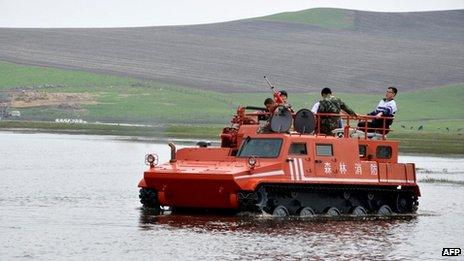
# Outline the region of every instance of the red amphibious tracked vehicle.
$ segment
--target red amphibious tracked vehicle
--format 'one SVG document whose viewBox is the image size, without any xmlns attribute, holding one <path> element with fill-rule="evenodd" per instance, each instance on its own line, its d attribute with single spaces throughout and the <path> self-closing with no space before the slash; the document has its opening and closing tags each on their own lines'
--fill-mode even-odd
<svg viewBox="0 0 464 261">
<path fill-rule="evenodd" d="M 318 131 L 319 117 L 336 116 L 332 114 L 321 114 L 313 115 L 310 110 L 303 109 L 294 113 L 282 103 L 278 92 L 274 94 L 278 106 L 271 113 L 255 112 L 265 108 L 247 107 L 239 107 L 231 122 L 231 127 L 223 128 L 220 147 L 209 147 L 205 142 L 200 142 L 197 147 L 177 149 L 171 142 L 171 158 L 169 162 L 158 165 L 156 154 L 147 154 L 146 163 L 150 166 L 139 183 L 141 204 L 146 208 L 150 208 L 157 211 L 169 207 L 174 210 L 220 210 L 264 212 L 279 216 L 295 215 L 308 216 L 322 214 L 334 216 L 342 214 L 359 215 L 373 214 L 388 215 L 394 213 L 413 213 L 417 209 L 420 190 L 416 182 L 415 167 L 414 163 L 398 163 L 398 141 L 386 140 L 386 134 L 389 130 L 385 128 L 371 130 L 366 127 L 353 127 L 349 125 L 355 121 L 369 120 L 370 116 L 353 117 L 346 115 L 335 115 L 344 119 L 345 127 L 334 131 L 334 136 L 321 135 Z M 257 121 L 264 116 L 270 118 L 264 121 Z M 247 113 L 250 109 L 255 111 Z"/>
</svg>

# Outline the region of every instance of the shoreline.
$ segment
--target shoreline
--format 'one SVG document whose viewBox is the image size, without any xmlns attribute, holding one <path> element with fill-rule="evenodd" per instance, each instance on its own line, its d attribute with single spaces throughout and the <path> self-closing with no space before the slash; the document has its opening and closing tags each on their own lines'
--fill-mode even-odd
<svg viewBox="0 0 464 261">
<path fill-rule="evenodd" d="M 197 141 L 204 140 L 209 140 L 213 145 L 220 144 L 219 135 L 222 128 L 218 126 L 208 125 L 171 125 L 167 124 L 147 125 L 114 124 L 102 123 L 72 124 L 67 124 L 51 122 L 27 121 L 0 121 L 0 131 L 8 132 L 27 133 L 40 133 L 59 134 L 127 137 L 127 140 L 138 142 L 162 142 L 172 140 L 179 141 L 188 144 L 193 144 Z M 445 135 L 433 133 L 424 134 L 420 139 L 418 135 L 413 133 L 396 133 L 391 135 L 393 140 L 400 141 L 400 155 L 412 155 L 458 157 L 464 156 L 464 146 L 459 146 L 464 138 L 456 136 L 454 140 L 452 135 Z"/>
</svg>

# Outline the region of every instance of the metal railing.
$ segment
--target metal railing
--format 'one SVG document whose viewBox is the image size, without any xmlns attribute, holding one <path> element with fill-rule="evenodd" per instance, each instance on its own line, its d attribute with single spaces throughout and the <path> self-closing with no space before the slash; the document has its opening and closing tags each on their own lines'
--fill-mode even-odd
<svg viewBox="0 0 464 261">
<path fill-rule="evenodd" d="M 395 117 L 380 117 L 368 115 L 361 115 L 353 116 L 343 113 L 335 114 L 337 113 L 317 113 L 314 115 L 315 119 L 315 123 L 316 128 L 314 134 L 316 135 L 320 135 L 321 125 L 321 118 L 326 117 L 335 117 L 341 120 L 343 124 L 343 137 L 350 137 L 350 131 L 357 131 L 363 134 L 359 133 L 358 138 L 362 136 L 366 139 L 370 138 L 373 133 L 379 135 L 381 139 L 385 140 L 386 136 L 389 132 L 394 131 L 389 128 L 391 123 L 389 125 L 388 121 L 392 121 Z M 242 107 L 243 109 L 239 118 L 243 119 L 248 118 L 252 118 L 265 115 L 270 117 L 272 113 L 268 113 L 258 110 L 263 110 L 266 108 L 248 106 L 246 107 Z M 375 127 L 369 126 L 369 122 L 378 121 L 381 120 L 381 126 L 377 126 Z M 244 124 L 258 124 L 257 120 L 252 120 Z M 256 110 L 253 112 L 245 112 L 245 110 Z M 295 113 L 292 113 L 292 116 L 295 116 Z M 357 123 L 352 126 L 355 121 Z"/>
<path fill-rule="evenodd" d="M 317 113 L 315 115 L 317 126 L 316 130 L 316 134 L 320 134 L 321 125 L 320 127 L 322 117 L 336 117 L 343 121 L 344 121 L 343 130 L 343 137 L 350 137 L 350 130 L 358 131 L 362 131 L 365 139 L 369 138 L 370 133 L 375 133 L 381 135 L 381 139 L 385 140 L 387 135 L 391 130 L 387 121 L 395 119 L 392 117 L 380 117 L 368 115 L 362 115 L 352 116 L 347 114 L 323 113 Z M 377 121 L 381 120 L 382 123 L 380 127 L 376 126 L 376 127 L 369 126 L 369 122 Z M 359 122 L 355 126 L 351 126 L 350 123 L 355 121 Z"/>
</svg>

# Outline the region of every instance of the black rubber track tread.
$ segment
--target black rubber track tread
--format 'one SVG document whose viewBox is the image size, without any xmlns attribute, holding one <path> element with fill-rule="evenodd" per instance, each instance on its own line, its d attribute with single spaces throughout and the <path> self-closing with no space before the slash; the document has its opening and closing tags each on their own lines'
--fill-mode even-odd
<svg viewBox="0 0 464 261">
<path fill-rule="evenodd" d="M 378 195 L 380 194 L 385 198 L 392 200 L 400 194 L 407 195 L 409 194 L 413 199 L 412 205 L 417 207 L 417 196 L 414 196 L 414 187 L 410 186 L 403 186 L 402 189 L 398 189 L 397 186 L 381 186 L 383 187 L 364 185 L 334 185 L 320 184 L 322 185 L 314 184 L 274 184 L 264 183 L 259 185 L 255 191 L 255 194 L 258 190 L 263 189 L 268 193 L 270 193 L 279 197 L 286 198 L 294 192 L 301 193 L 307 192 L 316 193 L 323 195 L 328 195 L 339 194 L 345 192 L 353 192 L 365 194 L 373 193 Z M 250 210 L 254 207 L 256 210 L 256 205 L 252 206 L 253 202 L 251 200 L 246 202 L 241 202 L 240 210 Z M 412 214 L 414 211 L 414 207 L 411 212 Z M 243 192 L 247 194 L 252 192 Z M 260 209 L 264 211 L 264 208 Z"/>
</svg>

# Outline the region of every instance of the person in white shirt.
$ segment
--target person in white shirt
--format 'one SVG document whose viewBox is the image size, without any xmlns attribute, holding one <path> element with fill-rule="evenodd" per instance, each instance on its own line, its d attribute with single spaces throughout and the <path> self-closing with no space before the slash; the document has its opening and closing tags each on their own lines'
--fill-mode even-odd
<svg viewBox="0 0 464 261">
<path fill-rule="evenodd" d="M 371 115 L 375 115 L 377 117 L 382 117 L 380 116 L 389 117 L 394 117 L 395 112 L 397 111 L 397 107 L 396 103 L 394 99 L 397 93 L 397 89 L 394 87 L 389 87 L 386 92 L 385 98 L 381 100 L 380 101 L 376 108 L 376 110 L 371 113 Z"/>
<path fill-rule="evenodd" d="M 367 124 L 367 128 L 383 128 L 384 120 L 379 117 L 394 117 L 397 110 L 397 106 L 394 98 L 397 93 L 397 88 L 393 87 L 388 87 L 386 91 L 385 96 L 379 103 L 374 111 L 368 114 L 369 115 L 377 117 Z M 389 127 L 392 123 L 394 119 L 388 119 L 384 121 L 386 130 L 385 133 L 387 135 Z M 358 125 L 361 129 L 366 126 L 364 122 L 360 122 Z M 367 132 L 381 132 L 383 131 L 371 129 Z"/>
</svg>

